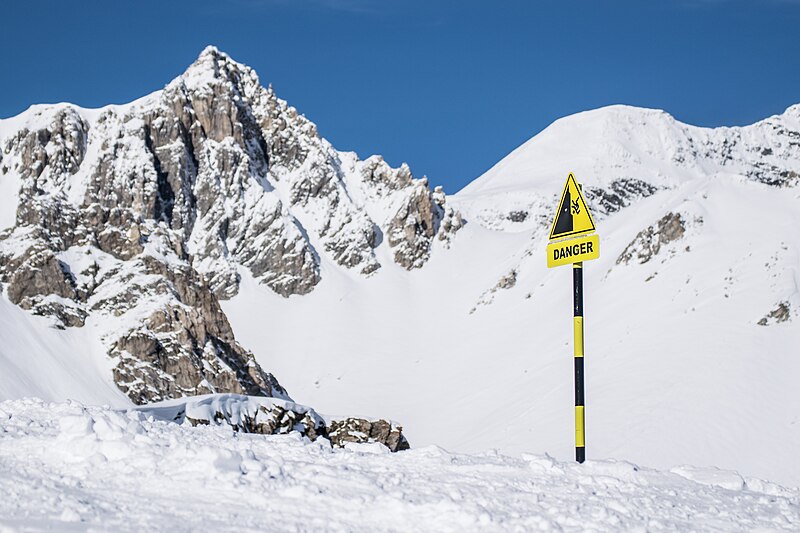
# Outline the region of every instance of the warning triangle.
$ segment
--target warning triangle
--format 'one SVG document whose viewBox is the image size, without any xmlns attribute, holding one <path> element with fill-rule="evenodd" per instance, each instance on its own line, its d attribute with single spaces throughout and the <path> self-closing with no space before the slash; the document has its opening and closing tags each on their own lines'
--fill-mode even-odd
<svg viewBox="0 0 800 533">
<path fill-rule="evenodd" d="M 573 236 L 595 231 L 596 227 L 581 191 L 572 173 L 569 173 L 550 233 L 550 240 Z"/>
</svg>

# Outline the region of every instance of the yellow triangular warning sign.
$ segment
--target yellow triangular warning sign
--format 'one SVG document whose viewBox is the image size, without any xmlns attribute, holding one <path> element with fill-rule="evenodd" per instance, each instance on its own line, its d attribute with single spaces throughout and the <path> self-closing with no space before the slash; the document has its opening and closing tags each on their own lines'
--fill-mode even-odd
<svg viewBox="0 0 800 533">
<path fill-rule="evenodd" d="M 573 236 L 595 231 L 596 227 L 580 189 L 572 173 L 569 173 L 550 232 L 550 240 Z"/>
</svg>

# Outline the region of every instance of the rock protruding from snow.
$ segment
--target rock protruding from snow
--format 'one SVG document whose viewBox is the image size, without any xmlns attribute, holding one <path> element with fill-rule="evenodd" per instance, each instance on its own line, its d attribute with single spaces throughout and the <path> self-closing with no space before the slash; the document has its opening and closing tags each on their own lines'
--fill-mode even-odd
<svg viewBox="0 0 800 533">
<path fill-rule="evenodd" d="M 81 167 L 87 141 L 86 123 L 78 119 L 75 110 L 55 110 L 46 126 L 12 138 L 6 145 L 10 167 L 20 175 L 22 184 L 15 226 L 0 233 L 0 278 L 11 301 L 37 314 L 54 317 L 56 328 L 83 326 L 89 316 L 97 318 L 108 355 L 115 361 L 114 378 L 120 388 L 136 403 L 201 393 L 222 391 L 284 396 L 285 392 L 271 375 L 262 371 L 250 353 L 236 343 L 231 328 L 205 278 L 193 267 L 181 231 L 167 226 L 162 219 L 152 218 L 159 198 L 156 180 L 149 181 L 151 169 L 130 153 L 138 138 L 126 138 L 122 121 L 112 138 L 95 140 L 98 157 L 90 170 Z M 95 134 L 116 119 L 111 115 L 103 115 Z M 81 174 L 85 177 L 83 195 L 76 196 Z M 53 139 L 69 139 L 52 146 Z"/>
<path fill-rule="evenodd" d="M 186 422 L 194 426 L 201 425 L 226 425 L 238 432 L 269 435 L 284 434 L 296 431 L 312 440 L 327 434 L 324 419 L 309 407 L 276 398 L 251 397 L 234 394 L 218 394 L 193 397 L 156 403 L 141 407 L 139 411 L 161 419 L 181 423 Z"/>
<path fill-rule="evenodd" d="M 791 304 L 787 301 L 777 303 L 777 306 L 765 316 L 758 321 L 758 325 L 766 326 L 789 321 L 791 317 Z"/>
<path fill-rule="evenodd" d="M 339 447 L 344 447 L 348 443 L 380 443 L 393 452 L 410 449 L 410 445 L 402 432 L 402 427 L 390 421 L 384 420 L 371 420 L 351 417 L 349 418 L 332 420 L 328 427 L 328 437 L 332 444 Z"/>
<path fill-rule="evenodd" d="M 632 242 L 625 248 L 617 260 L 617 264 L 628 263 L 633 260 L 639 263 L 646 263 L 659 253 L 663 246 L 681 238 L 686 231 L 686 222 L 680 213 L 670 213 L 665 214 L 656 224 L 650 226 L 639 232 Z"/>
<path fill-rule="evenodd" d="M 349 443 L 370 444 L 379 443 L 393 452 L 410 449 L 409 443 L 402 432 L 402 427 L 393 422 L 381 419 L 373 420 L 352 417 L 343 419 L 333 418 L 326 425 L 326 420 L 311 408 L 293 402 L 275 398 L 251 397 L 234 394 L 214 394 L 160 402 L 141 407 L 139 411 L 161 419 L 181 423 L 185 421 L 193 425 L 228 425 L 238 432 L 270 435 L 285 434 L 295 431 L 312 440 L 322 437 L 329 439 L 334 447 L 344 447 Z"/>
<path fill-rule="evenodd" d="M 611 214 L 657 192 L 658 187 L 650 184 L 644 181 L 632 178 L 620 178 L 612 181 L 607 188 L 599 187 L 586 187 L 586 193 L 587 201 L 590 203 L 597 213 L 605 215 Z"/>
</svg>

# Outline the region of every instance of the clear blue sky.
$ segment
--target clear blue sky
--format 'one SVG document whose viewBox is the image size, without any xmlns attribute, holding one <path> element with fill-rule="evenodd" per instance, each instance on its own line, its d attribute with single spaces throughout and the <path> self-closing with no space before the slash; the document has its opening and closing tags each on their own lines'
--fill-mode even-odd
<svg viewBox="0 0 800 533">
<path fill-rule="evenodd" d="M 563 115 L 615 103 L 663 108 L 684 122 L 705 126 L 746 124 L 776 113 L 800 101 L 800 0 L 599 0 L 591 1 L 349 0 L 117 1 L 73 1 L 0 2 L 0 118 L 15 115 L 35 103 L 67 101 L 90 107 L 129 101 L 158 89 L 184 70 L 207 44 L 213 44 L 256 69 L 264 83 L 272 82 L 278 94 L 318 124 L 320 132 L 339 149 L 356 151 L 362 156 L 380 152 L 394 166 L 406 160 L 416 175 L 425 174 L 454 193 L 524 141 Z"/>
</svg>

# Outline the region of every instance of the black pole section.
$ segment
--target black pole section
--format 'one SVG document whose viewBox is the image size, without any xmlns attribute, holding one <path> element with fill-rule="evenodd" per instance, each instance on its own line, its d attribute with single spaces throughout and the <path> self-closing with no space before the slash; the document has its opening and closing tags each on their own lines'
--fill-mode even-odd
<svg viewBox="0 0 800 533">
<path fill-rule="evenodd" d="M 582 262 L 573 263 L 573 291 L 574 313 L 574 369 L 575 391 L 575 427 L 576 461 L 582 464 L 585 460 L 585 419 L 584 412 L 585 406 L 584 401 L 584 349 L 583 326 L 583 275 Z"/>
</svg>

